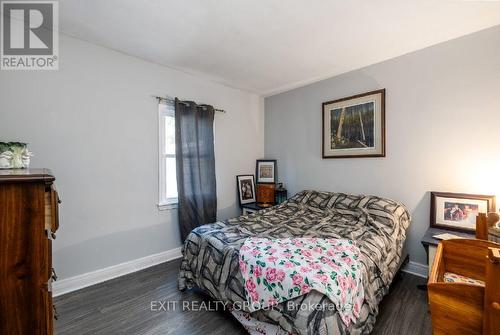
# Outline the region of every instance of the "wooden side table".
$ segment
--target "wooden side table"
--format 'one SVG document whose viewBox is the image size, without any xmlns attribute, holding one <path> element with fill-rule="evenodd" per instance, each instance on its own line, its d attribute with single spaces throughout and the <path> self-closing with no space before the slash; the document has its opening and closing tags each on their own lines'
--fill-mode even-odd
<svg viewBox="0 0 500 335">
<path fill-rule="evenodd" d="M 421 241 L 422 244 L 425 249 L 427 256 L 428 274 L 430 274 L 434 260 L 437 246 L 441 240 L 435 238 L 432 236 L 440 234 L 447 233 L 470 239 L 474 239 L 476 235 L 472 234 L 458 232 L 442 229 L 433 228 L 429 228 L 426 232 Z"/>
</svg>

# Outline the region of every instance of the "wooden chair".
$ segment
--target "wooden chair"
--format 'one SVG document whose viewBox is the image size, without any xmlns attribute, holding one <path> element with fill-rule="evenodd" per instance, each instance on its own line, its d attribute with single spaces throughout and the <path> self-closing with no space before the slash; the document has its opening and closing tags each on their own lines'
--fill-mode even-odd
<svg viewBox="0 0 500 335">
<path fill-rule="evenodd" d="M 487 335 L 500 334 L 500 244 L 478 239 L 453 239 L 440 242 L 437 249 L 435 259 L 428 282 L 428 294 L 434 335 L 447 334 L 454 334 L 467 335 L 478 334 Z M 448 282 L 454 278 L 458 278 L 462 281 Z"/>
</svg>

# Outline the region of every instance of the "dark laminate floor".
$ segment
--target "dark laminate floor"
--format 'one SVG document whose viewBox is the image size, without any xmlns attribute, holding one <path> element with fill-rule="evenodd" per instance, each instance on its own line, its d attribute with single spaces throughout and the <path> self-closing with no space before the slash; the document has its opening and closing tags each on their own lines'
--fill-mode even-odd
<svg viewBox="0 0 500 335">
<path fill-rule="evenodd" d="M 177 272 L 180 261 L 176 260 L 75 292 L 56 298 L 55 303 L 60 317 L 56 322 L 56 335 L 68 334 L 72 335 L 85 334 L 126 334 L 130 335 L 175 334 L 245 334 L 244 329 L 228 313 L 212 311 L 183 311 L 178 305 L 175 311 L 151 311 L 151 301 L 179 301 L 210 302 L 206 296 L 198 292 L 178 292 L 177 287 Z M 431 334 L 430 316 L 427 311 L 426 292 L 416 289 L 416 285 L 425 283 L 425 279 L 403 273 L 402 278 L 394 282 L 389 295 L 385 297 L 380 306 L 380 312 L 373 334 Z M 158 303 L 157 309 L 162 309 Z"/>
</svg>

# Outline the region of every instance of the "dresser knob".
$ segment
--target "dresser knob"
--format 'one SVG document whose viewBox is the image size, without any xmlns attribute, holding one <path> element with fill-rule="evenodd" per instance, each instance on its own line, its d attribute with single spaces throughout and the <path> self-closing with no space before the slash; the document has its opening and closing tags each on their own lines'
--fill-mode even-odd
<svg viewBox="0 0 500 335">
<path fill-rule="evenodd" d="M 53 303 L 52 308 L 53 306 L 53 316 L 55 320 L 58 320 L 59 315 L 57 311 L 56 307 Z"/>
<path fill-rule="evenodd" d="M 500 310 L 500 303 L 496 302 L 493 302 L 492 304 L 492 308 L 496 310 Z"/>
</svg>

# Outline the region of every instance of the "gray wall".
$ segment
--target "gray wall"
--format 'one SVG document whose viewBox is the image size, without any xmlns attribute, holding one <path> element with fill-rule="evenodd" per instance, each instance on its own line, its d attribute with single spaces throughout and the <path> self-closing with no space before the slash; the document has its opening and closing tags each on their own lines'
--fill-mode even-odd
<svg viewBox="0 0 500 335">
<path fill-rule="evenodd" d="M 263 100 L 256 95 L 217 84 L 207 80 L 140 60 L 126 55 L 72 38 L 61 36 L 59 71 L 12 72 L 0 71 L 0 140 L 27 141 L 35 155 L 32 161 L 32 167 L 48 167 L 54 171 L 62 200 L 61 212 L 61 227 L 53 246 L 55 267 L 62 279 L 175 248 L 180 245 L 176 210 L 159 212 L 156 206 L 158 199 L 158 117 L 156 100 L 150 96 L 167 94 L 210 104 L 226 109 L 228 114 L 217 114 L 215 121 L 215 144 L 219 218 L 226 218 L 238 214 L 235 175 L 254 172 L 256 158 L 263 156 Z"/>
<path fill-rule="evenodd" d="M 293 194 L 305 188 L 352 193 L 374 194 L 399 200 L 407 205 L 413 216 L 407 243 L 413 261 L 425 264 L 426 258 L 420 240 L 429 224 L 429 191 L 442 191 L 493 194 L 500 193 L 500 175 L 497 170 L 500 163 L 499 131 L 500 121 L 500 25 L 496 27 L 309 85 L 270 97 L 265 99 L 265 157 L 278 159 L 279 176 Z M 383 158 L 321 159 L 321 102 L 381 88 L 386 88 L 387 157 Z"/>
</svg>

